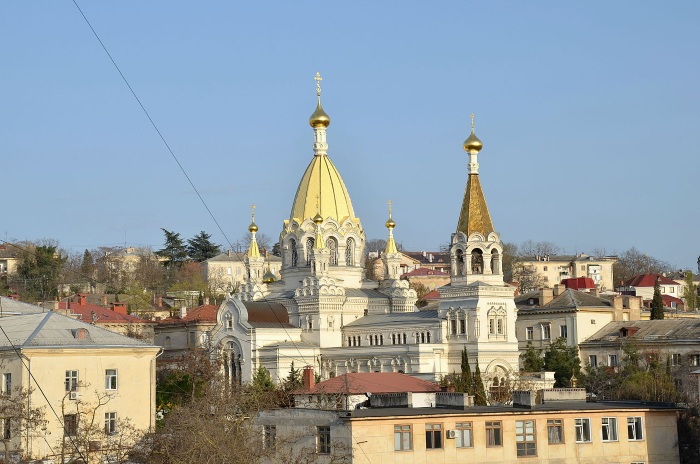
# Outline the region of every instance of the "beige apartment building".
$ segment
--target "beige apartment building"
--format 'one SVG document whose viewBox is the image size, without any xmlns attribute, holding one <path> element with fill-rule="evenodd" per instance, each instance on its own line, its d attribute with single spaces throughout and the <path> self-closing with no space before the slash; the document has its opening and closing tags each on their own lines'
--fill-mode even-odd
<svg viewBox="0 0 700 464">
<path fill-rule="evenodd" d="M 131 429 L 149 431 L 155 427 L 155 360 L 160 348 L 65 316 L 53 311 L 43 313 L 12 316 L 2 318 L 2 326 L 6 336 L 0 338 L 0 369 L 3 404 L 16 404 L 20 401 L 24 411 L 43 411 L 44 425 L 28 424 L 23 420 L 1 418 L 4 437 L 13 456 L 69 462 L 79 459 L 89 462 L 102 462 L 123 453 L 126 442 L 122 441 Z M 22 393 L 29 395 L 21 401 Z M 131 425 L 125 426 L 127 419 Z"/>
<path fill-rule="evenodd" d="M 267 446 L 275 445 L 275 441 L 284 442 L 290 455 L 300 454 L 305 450 L 315 450 L 316 462 L 325 463 L 342 458 L 354 463 L 441 464 L 471 462 L 486 463 L 510 463 L 557 464 L 572 462 L 590 464 L 604 462 L 626 464 L 676 464 L 680 461 L 677 444 L 676 409 L 667 406 L 635 403 L 590 403 L 568 400 L 510 406 L 458 406 L 445 404 L 441 407 L 371 407 L 342 411 L 297 408 L 265 411 L 256 418 Z M 396 398 L 390 395 L 376 395 L 387 402 L 396 402 Z M 532 398 L 535 392 L 519 392 L 524 396 Z M 293 436 L 293 444 L 285 440 Z"/>
<path fill-rule="evenodd" d="M 229 250 L 203 262 L 206 281 L 211 291 L 217 294 L 222 294 L 229 293 L 237 289 L 245 282 L 248 277 L 245 262 L 245 253 Z M 275 279 L 279 279 L 282 260 L 281 258 L 273 255 L 268 255 L 265 260 L 267 269 L 275 276 Z"/>
<path fill-rule="evenodd" d="M 581 253 L 574 255 L 547 255 L 523 257 L 519 260 L 519 264 L 526 267 L 531 267 L 544 278 L 546 285 L 550 287 L 561 283 L 562 279 L 585 277 L 592 278 L 600 291 L 611 291 L 615 286 L 613 279 L 613 265 L 617 262 L 617 258 L 613 256 L 608 256 L 597 258 Z"/>
</svg>

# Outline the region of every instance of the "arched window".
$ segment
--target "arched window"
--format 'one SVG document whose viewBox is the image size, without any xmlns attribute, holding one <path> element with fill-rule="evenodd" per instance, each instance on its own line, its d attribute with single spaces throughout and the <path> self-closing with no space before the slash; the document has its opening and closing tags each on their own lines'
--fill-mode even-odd
<svg viewBox="0 0 700 464">
<path fill-rule="evenodd" d="M 405 333 L 403 333 L 403 344 L 407 344 L 407 337 Z"/>
<path fill-rule="evenodd" d="M 347 340 L 348 346 L 352 346 L 351 342 L 351 338 L 349 336 Z"/>
<path fill-rule="evenodd" d="M 421 343 L 425 343 L 425 333 L 421 333 Z"/>
<path fill-rule="evenodd" d="M 326 242 L 326 247 L 330 253 L 329 260 L 329 264 L 333 266 L 338 266 L 338 245 L 336 239 L 332 237 L 329 237 Z"/>
<path fill-rule="evenodd" d="M 354 260 L 355 252 L 355 242 L 353 238 L 348 238 L 346 242 L 345 258 L 347 266 L 355 266 Z"/>
<path fill-rule="evenodd" d="M 392 334 L 392 345 L 395 345 L 396 343 L 396 334 Z"/>
<path fill-rule="evenodd" d="M 164 343 L 164 348 L 165 350 L 169 350 L 172 349 L 172 342 L 170 337 L 169 336 L 165 338 Z"/>
<path fill-rule="evenodd" d="M 462 250 L 458 249 L 456 252 L 456 260 L 457 270 L 456 274 L 459 275 L 464 275 L 464 255 Z"/>
<path fill-rule="evenodd" d="M 296 241 L 293 239 L 289 241 L 290 252 L 291 258 L 291 267 L 296 267 L 298 264 L 297 246 Z"/>
<path fill-rule="evenodd" d="M 427 343 L 431 343 L 430 337 L 431 339 L 430 332 L 427 332 L 426 336 L 427 342 Z"/>
<path fill-rule="evenodd" d="M 308 238 L 306 241 L 306 264 L 307 266 L 311 266 L 313 261 L 313 251 L 314 243 L 315 243 L 313 238 Z"/>
<path fill-rule="evenodd" d="M 473 274 L 483 274 L 484 270 L 484 266 L 483 255 L 482 251 L 477 248 L 472 251 L 471 256 L 472 256 L 471 269 Z"/>
</svg>

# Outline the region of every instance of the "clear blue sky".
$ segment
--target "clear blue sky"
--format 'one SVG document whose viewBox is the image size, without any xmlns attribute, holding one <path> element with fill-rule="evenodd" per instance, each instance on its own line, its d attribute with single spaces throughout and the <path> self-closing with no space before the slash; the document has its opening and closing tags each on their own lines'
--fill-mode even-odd
<svg viewBox="0 0 700 464">
<path fill-rule="evenodd" d="M 344 179 L 369 238 L 385 238 L 386 200 L 394 201 L 397 239 L 409 250 L 435 249 L 448 240 L 456 225 L 467 174 L 467 157 L 460 146 L 468 134 L 470 112 L 477 113 L 477 133 L 485 145 L 479 159 L 482 182 L 495 226 L 504 241 L 548 240 L 572 253 L 604 248 L 611 254 L 632 247 L 681 267 L 693 267 L 700 252 L 700 220 L 698 196 L 700 104 L 700 2 L 595 1 L 585 2 L 460 1 L 448 2 L 273 2 L 81 1 L 81 6 L 233 243 L 246 232 L 251 201 L 258 205 L 256 221 L 265 234 L 277 238 L 304 169 L 312 157 L 313 133 L 307 121 L 315 106 L 314 73 L 323 73 L 324 107 L 333 120 L 328 132 L 329 152 Z M 225 241 L 71 1 L 13 1 L 0 3 L 0 143 L 3 202 L 0 234 L 2 239 L 57 239 L 63 247 L 76 250 L 104 245 L 162 245 L 162 226 L 187 238 L 204 229 L 220 244 Z"/>
</svg>

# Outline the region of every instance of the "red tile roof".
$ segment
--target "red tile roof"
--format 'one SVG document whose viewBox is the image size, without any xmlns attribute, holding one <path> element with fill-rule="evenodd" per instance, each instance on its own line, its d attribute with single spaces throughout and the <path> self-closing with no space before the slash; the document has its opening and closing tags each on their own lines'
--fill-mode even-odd
<svg viewBox="0 0 700 464">
<path fill-rule="evenodd" d="M 441 298 L 440 294 L 437 290 L 433 290 L 423 295 L 423 297 L 419 299 L 423 300 L 437 300 Z"/>
<path fill-rule="evenodd" d="M 88 303 L 82 305 L 77 302 L 72 301 L 70 302 L 59 302 L 58 306 L 59 310 L 70 310 L 70 313 L 79 315 L 80 320 L 87 323 L 105 324 L 116 323 L 151 323 L 151 322 L 132 315 L 124 314 L 99 306 Z"/>
<path fill-rule="evenodd" d="M 623 286 L 646 287 L 654 287 L 657 276 L 661 285 L 678 285 L 678 283 L 669 278 L 666 277 L 661 274 L 641 274 L 633 277 L 625 282 L 624 282 Z"/>
<path fill-rule="evenodd" d="M 595 289 L 596 287 L 595 283 L 592 278 L 586 277 L 581 277 L 575 278 L 562 279 L 561 282 L 568 289 L 580 290 L 581 289 Z"/>
<path fill-rule="evenodd" d="M 449 277 L 449 273 L 437 270 L 426 268 L 418 268 L 414 270 L 403 274 L 402 273 L 402 278 L 406 277 L 429 276 Z"/>
<path fill-rule="evenodd" d="M 414 392 L 437 392 L 441 390 L 437 384 L 408 375 L 399 373 L 382 373 L 374 372 L 372 373 L 352 373 L 341 375 L 319 383 L 309 390 L 299 390 L 294 393 L 303 394 L 357 394 L 370 393 L 374 394 L 385 393 Z"/>
<path fill-rule="evenodd" d="M 215 323 L 219 307 L 215 305 L 201 305 L 188 311 L 184 318 L 177 316 L 170 317 L 159 321 L 159 324 L 172 324 L 184 322 L 208 322 Z"/>
</svg>

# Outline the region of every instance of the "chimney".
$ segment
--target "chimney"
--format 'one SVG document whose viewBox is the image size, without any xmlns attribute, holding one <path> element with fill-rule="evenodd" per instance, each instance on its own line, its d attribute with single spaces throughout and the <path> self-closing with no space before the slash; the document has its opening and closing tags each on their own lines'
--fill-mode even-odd
<svg viewBox="0 0 700 464">
<path fill-rule="evenodd" d="M 120 314 L 127 315 L 127 312 L 126 303 L 122 302 L 115 302 L 111 304 L 112 308 L 111 309 L 115 312 Z"/>
<path fill-rule="evenodd" d="M 555 297 L 560 295 L 565 292 L 563 291 L 566 289 L 564 285 L 559 284 L 555 284 L 554 287 L 553 292 L 553 296 Z"/>
<path fill-rule="evenodd" d="M 598 287 L 596 285 L 596 287 L 590 290 L 590 293 L 597 297 L 601 296 L 600 295 L 600 292 Z"/>
<path fill-rule="evenodd" d="M 187 307 L 184 305 L 182 305 L 180 311 L 180 318 L 183 319 L 187 316 Z"/>
<path fill-rule="evenodd" d="M 227 250 L 228 257 L 231 257 L 232 251 L 230 248 L 229 250 Z"/>
<path fill-rule="evenodd" d="M 623 308 L 623 297 L 620 295 L 614 295 L 612 299 L 612 304 L 614 309 L 617 310 L 622 310 Z"/>
<path fill-rule="evenodd" d="M 312 390 L 315 386 L 315 382 L 314 369 L 312 365 L 308 365 L 303 368 L 303 374 L 302 372 L 303 380 L 303 386 L 305 390 Z"/>
<path fill-rule="evenodd" d="M 205 305 L 209 305 L 209 297 L 204 297 L 203 300 L 203 304 Z"/>
<path fill-rule="evenodd" d="M 58 311 L 59 309 L 59 300 L 57 299 L 55 299 L 53 303 L 53 309 L 54 311 Z"/>
<path fill-rule="evenodd" d="M 157 307 L 162 307 L 163 305 L 163 301 L 162 296 L 157 296 L 155 302 Z"/>
<path fill-rule="evenodd" d="M 87 294 L 83 293 L 79 293 L 78 296 L 78 304 L 82 306 L 85 306 L 86 304 Z"/>
<path fill-rule="evenodd" d="M 553 300 L 553 290 L 552 288 L 544 287 L 546 288 L 541 288 L 539 292 L 539 306 L 543 306 L 547 304 Z"/>
<path fill-rule="evenodd" d="M 107 300 L 107 296 L 105 295 L 104 294 L 101 298 L 101 302 L 102 306 L 107 307 L 108 303 Z"/>
</svg>

